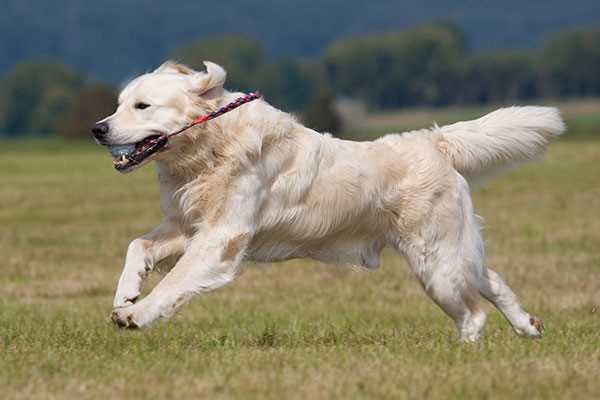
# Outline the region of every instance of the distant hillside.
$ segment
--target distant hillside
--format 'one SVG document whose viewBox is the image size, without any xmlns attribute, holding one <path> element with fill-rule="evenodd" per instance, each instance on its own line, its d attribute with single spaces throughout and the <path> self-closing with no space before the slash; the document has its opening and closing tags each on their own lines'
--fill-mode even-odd
<svg viewBox="0 0 600 400">
<path fill-rule="evenodd" d="M 20 61 L 30 59 L 58 59 L 101 79 L 117 81 L 156 65 L 174 49 L 191 40 L 226 33 L 243 33 L 258 38 L 272 56 L 309 57 L 318 54 L 324 46 L 336 39 L 373 32 L 401 29 L 434 20 L 454 21 L 465 31 L 470 47 L 476 50 L 486 49 L 534 47 L 550 33 L 567 28 L 585 26 L 600 23 L 600 0 L 536 0 L 470 1 L 424 0 L 417 2 L 405 0 L 254 1 L 232 0 L 219 2 L 196 0 L 172 0 L 168 2 L 145 0 L 112 0 L 92 1 L 70 0 L 3 0 L 0 15 L 0 73 Z"/>
</svg>

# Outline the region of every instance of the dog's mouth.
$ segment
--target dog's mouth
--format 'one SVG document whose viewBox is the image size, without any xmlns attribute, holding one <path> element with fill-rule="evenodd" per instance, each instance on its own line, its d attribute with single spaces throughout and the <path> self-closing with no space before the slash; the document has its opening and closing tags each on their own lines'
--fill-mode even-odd
<svg viewBox="0 0 600 400">
<path fill-rule="evenodd" d="M 109 149 L 113 158 L 113 165 L 116 170 L 123 173 L 129 172 L 145 163 L 149 157 L 156 153 L 165 149 L 168 142 L 168 135 L 163 134 L 161 135 L 152 135 L 136 143 L 121 145 L 108 145 Z"/>
</svg>

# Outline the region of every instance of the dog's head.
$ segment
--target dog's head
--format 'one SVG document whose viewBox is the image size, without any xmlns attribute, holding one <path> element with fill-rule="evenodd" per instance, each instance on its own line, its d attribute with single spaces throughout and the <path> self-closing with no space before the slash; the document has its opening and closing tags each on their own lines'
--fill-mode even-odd
<svg viewBox="0 0 600 400">
<path fill-rule="evenodd" d="M 226 71 L 218 65 L 210 62 L 205 62 L 206 72 L 200 72 L 172 62 L 166 62 L 153 72 L 140 76 L 129 83 L 120 94 L 118 107 L 115 113 L 96 123 L 91 130 L 98 143 L 108 146 L 113 156 L 113 163 L 116 169 L 122 172 L 128 172 L 148 161 L 152 155 L 164 149 L 168 140 L 166 135 L 183 127 L 196 117 L 210 111 L 210 105 L 223 96 Z"/>
</svg>

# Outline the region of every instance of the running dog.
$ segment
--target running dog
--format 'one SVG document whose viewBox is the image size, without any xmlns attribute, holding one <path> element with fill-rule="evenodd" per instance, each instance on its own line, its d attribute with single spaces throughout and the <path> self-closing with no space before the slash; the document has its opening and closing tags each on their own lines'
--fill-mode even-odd
<svg viewBox="0 0 600 400">
<path fill-rule="evenodd" d="M 329 263 L 352 265 L 368 269 L 378 268 L 380 252 L 388 245 L 404 256 L 426 292 L 456 324 L 460 341 L 477 341 L 487 317 L 478 304 L 481 296 L 496 306 L 520 336 L 541 337 L 543 322 L 523 310 L 516 296 L 498 274 L 486 265 L 479 221 L 473 210 L 468 182 L 509 166 L 540 157 L 550 142 L 563 133 L 565 128 L 558 109 L 534 106 L 503 108 L 475 120 L 400 134 L 390 134 L 371 142 L 345 141 L 304 127 L 292 116 L 273 107 L 260 98 L 167 139 L 166 133 L 179 131 L 199 116 L 208 115 L 244 95 L 224 90 L 226 71 L 215 63 L 205 62 L 206 71 L 197 71 L 169 61 L 152 72 L 136 78 L 121 91 L 117 112 L 97 123 L 92 130 L 97 141 L 111 149 L 116 169 L 126 173 L 154 159 L 160 186 L 160 203 L 163 219 L 156 229 L 130 243 L 115 297 L 112 319 L 120 328 L 143 328 L 158 319 L 171 317 L 179 307 L 195 295 L 221 287 L 238 276 L 243 261 L 270 262 L 306 257 Z M 158 262 L 167 258 L 178 261 L 145 299 L 139 299 L 142 283 Z"/>
</svg>

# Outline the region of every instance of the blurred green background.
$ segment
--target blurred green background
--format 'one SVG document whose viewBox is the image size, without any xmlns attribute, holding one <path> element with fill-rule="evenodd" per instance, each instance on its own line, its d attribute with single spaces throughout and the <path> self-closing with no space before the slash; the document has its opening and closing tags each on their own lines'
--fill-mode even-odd
<svg viewBox="0 0 600 400">
<path fill-rule="evenodd" d="M 495 105 L 588 98 L 600 95 L 600 2 L 591 0 L 555 1 L 487 1 L 483 2 L 427 0 L 420 2 L 399 1 L 251 2 L 239 0 L 220 3 L 180 0 L 162 4 L 146 0 L 89 2 L 62 0 L 52 2 L 5 0 L 0 21 L 0 137 L 61 136 L 68 138 L 87 138 L 90 125 L 113 110 L 117 91 L 127 80 L 172 58 L 200 69 L 205 58 L 222 64 L 228 71 L 227 88 L 243 90 L 259 89 L 272 104 L 296 113 L 312 128 L 358 139 L 375 132 L 363 132 L 359 121 L 372 113 L 418 107 L 437 108 L 460 105 L 487 104 Z"/>
</svg>

